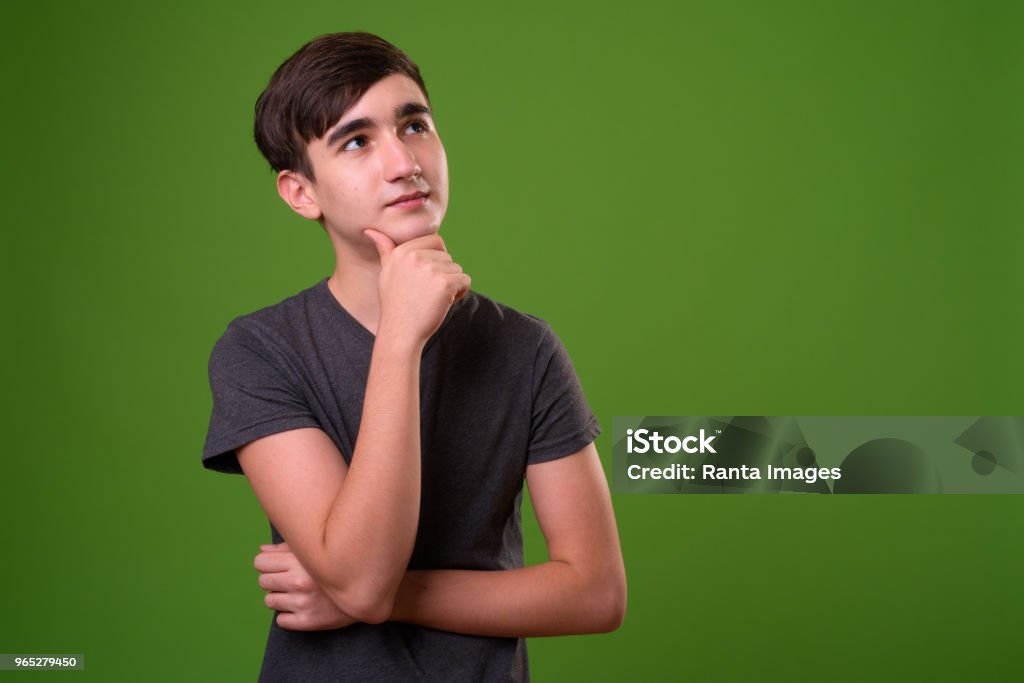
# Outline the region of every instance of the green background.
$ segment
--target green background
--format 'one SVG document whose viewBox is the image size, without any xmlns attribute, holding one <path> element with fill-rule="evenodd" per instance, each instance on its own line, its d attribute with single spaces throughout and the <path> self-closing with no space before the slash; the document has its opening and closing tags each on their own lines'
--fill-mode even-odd
<svg viewBox="0 0 1024 683">
<path fill-rule="evenodd" d="M 441 234 L 480 292 L 549 320 L 568 348 L 605 434 L 597 441 L 607 465 L 613 414 L 1019 415 L 1024 395 L 1020 299 L 1024 164 L 1024 5 L 1006 2 L 796 2 L 432 4 L 306 2 L 221 3 L 4 2 L 0 7 L 3 95 L 4 410 L 0 652 L 85 653 L 83 680 L 255 680 L 270 619 L 251 562 L 270 530 L 245 480 L 202 470 L 199 457 L 211 406 L 205 362 L 230 318 L 276 302 L 330 274 L 333 255 L 320 228 L 289 213 L 251 139 L 252 105 L 275 67 L 310 37 L 337 30 L 370 30 L 398 44 L 422 66 L 450 163 L 452 204 Z M 626 624 L 614 634 L 529 641 L 534 680 L 994 680 L 1019 676 L 1024 496 L 615 496 L 629 583 Z M 532 521 L 527 538 L 528 561 L 544 560 L 542 539 Z"/>
</svg>

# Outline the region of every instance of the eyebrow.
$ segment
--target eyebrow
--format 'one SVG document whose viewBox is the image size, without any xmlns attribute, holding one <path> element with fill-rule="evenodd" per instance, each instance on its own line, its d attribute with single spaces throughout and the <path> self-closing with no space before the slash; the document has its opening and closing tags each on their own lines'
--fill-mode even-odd
<svg viewBox="0 0 1024 683">
<path fill-rule="evenodd" d="M 326 143 L 327 147 L 333 146 L 337 141 L 346 137 L 357 130 L 376 127 L 376 121 L 372 118 L 367 117 L 357 118 L 336 128 L 329 136 Z M 408 102 L 395 108 L 394 115 L 395 121 L 416 114 L 425 114 L 430 115 L 430 108 L 418 102 Z"/>
</svg>

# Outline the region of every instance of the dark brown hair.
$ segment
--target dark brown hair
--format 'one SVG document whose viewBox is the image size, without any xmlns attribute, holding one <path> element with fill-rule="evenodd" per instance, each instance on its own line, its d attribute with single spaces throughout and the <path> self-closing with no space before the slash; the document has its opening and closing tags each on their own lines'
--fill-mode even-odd
<svg viewBox="0 0 1024 683">
<path fill-rule="evenodd" d="M 254 138 L 258 147 L 276 173 L 286 169 L 300 172 L 311 180 L 315 178 L 306 150 L 309 141 L 323 136 L 368 89 L 384 77 L 394 74 L 404 74 L 416 82 L 429 102 L 429 97 L 418 68 L 401 50 L 379 37 L 365 32 L 345 32 L 321 36 L 303 46 L 276 70 L 255 106 Z"/>
</svg>

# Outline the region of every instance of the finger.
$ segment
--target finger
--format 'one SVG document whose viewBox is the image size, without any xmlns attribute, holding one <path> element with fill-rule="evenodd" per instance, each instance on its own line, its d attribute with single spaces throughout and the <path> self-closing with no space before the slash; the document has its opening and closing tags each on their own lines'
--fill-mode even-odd
<svg viewBox="0 0 1024 683">
<path fill-rule="evenodd" d="M 294 609 L 293 601 L 288 593 L 280 592 L 271 592 L 266 594 L 264 601 L 265 605 L 270 609 L 283 612 L 292 612 Z"/>
<path fill-rule="evenodd" d="M 458 288 L 453 299 L 453 304 L 464 298 L 470 289 L 471 283 L 471 279 L 468 275 L 461 273 L 455 276 Z"/>
<path fill-rule="evenodd" d="M 295 631 L 303 631 L 314 630 L 307 627 L 306 622 L 297 615 L 289 612 L 281 612 L 276 616 L 277 625 L 282 628 Z"/>
<path fill-rule="evenodd" d="M 441 251 L 447 251 L 445 247 L 443 239 L 435 232 L 430 234 L 414 238 L 403 243 L 400 248 L 407 250 L 430 249 Z"/>
<path fill-rule="evenodd" d="M 254 558 L 254 567 L 261 572 L 281 572 L 286 571 L 291 568 L 293 555 L 291 553 L 279 552 L 262 552 Z"/>
<path fill-rule="evenodd" d="M 368 228 L 363 231 L 364 236 L 374 243 L 382 263 L 386 260 L 396 248 L 395 242 L 389 237 L 381 232 L 371 228 Z"/>
<path fill-rule="evenodd" d="M 266 591 L 285 593 L 290 592 L 288 582 L 288 572 L 274 572 L 272 573 L 261 573 L 258 578 L 258 584 L 260 588 Z"/>
<path fill-rule="evenodd" d="M 459 264 L 452 262 L 440 262 L 435 266 L 439 271 L 444 273 L 455 274 L 462 273 L 462 268 Z"/>
<path fill-rule="evenodd" d="M 434 249 L 423 249 L 425 250 L 420 250 L 424 257 L 432 261 L 451 262 L 453 258 L 447 252 Z"/>
<path fill-rule="evenodd" d="M 276 544 L 261 544 L 260 547 L 261 550 L 267 552 L 291 552 L 287 542 L 283 542 Z"/>
</svg>

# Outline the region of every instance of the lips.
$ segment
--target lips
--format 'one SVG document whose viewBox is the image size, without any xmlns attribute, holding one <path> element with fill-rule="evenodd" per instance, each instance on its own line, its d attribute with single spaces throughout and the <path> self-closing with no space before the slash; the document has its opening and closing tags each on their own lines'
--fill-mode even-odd
<svg viewBox="0 0 1024 683">
<path fill-rule="evenodd" d="M 407 203 L 414 204 L 423 202 L 418 200 L 424 200 L 429 196 L 429 192 L 417 191 L 402 195 L 386 205 L 387 207 L 396 206 L 400 206 Z"/>
</svg>

